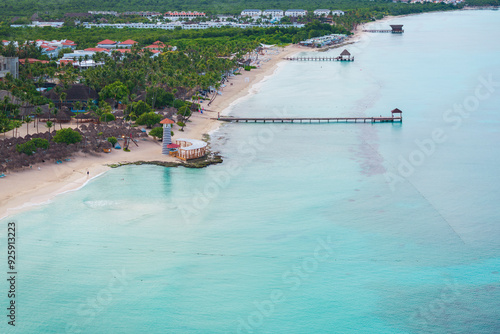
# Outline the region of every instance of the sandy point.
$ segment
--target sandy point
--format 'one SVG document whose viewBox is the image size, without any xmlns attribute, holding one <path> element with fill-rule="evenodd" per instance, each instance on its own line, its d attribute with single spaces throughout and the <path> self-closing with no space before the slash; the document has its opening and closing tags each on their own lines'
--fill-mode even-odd
<svg viewBox="0 0 500 334">
<path fill-rule="evenodd" d="M 149 138 L 137 141 L 138 147 L 130 145 L 131 152 L 126 152 L 122 150 L 114 150 L 110 153 L 90 154 L 80 153 L 71 157 L 71 161 L 64 161 L 61 165 L 50 162 L 41 163 L 19 171 L 6 173 L 6 177 L 0 179 L 0 219 L 28 209 L 34 206 L 50 202 L 56 195 L 79 189 L 92 179 L 104 173 L 110 169 L 109 164 L 139 161 L 177 161 L 175 158 L 161 154 L 161 142 Z M 242 74 L 231 77 L 220 90 L 221 94 L 207 107 L 207 101 L 201 104 L 205 107 L 205 113 L 194 113 L 183 132 L 180 132 L 178 127 L 173 125 L 174 139 L 179 136 L 197 139 L 202 139 L 204 135 L 212 132 L 220 126 L 220 122 L 216 120 L 217 114 L 222 112 L 237 100 L 249 94 L 252 86 L 268 76 L 273 74 L 278 64 L 283 58 L 308 49 L 293 45 L 282 48 L 277 47 L 266 51 L 259 58 L 258 68 L 247 71 L 242 71 Z M 17 136 L 26 136 L 25 125 Z M 76 127 L 72 123 L 66 126 Z"/>
</svg>

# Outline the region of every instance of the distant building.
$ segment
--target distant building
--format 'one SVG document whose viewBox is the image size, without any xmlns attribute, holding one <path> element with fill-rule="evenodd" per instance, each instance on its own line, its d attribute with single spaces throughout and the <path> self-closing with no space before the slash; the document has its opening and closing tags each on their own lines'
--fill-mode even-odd
<svg viewBox="0 0 500 334">
<path fill-rule="evenodd" d="M 261 16 L 262 15 L 262 11 L 261 10 L 253 9 L 246 9 L 241 12 L 241 16 L 244 17 L 248 17 L 257 18 Z"/>
<path fill-rule="evenodd" d="M 269 10 L 264 10 L 262 14 L 264 16 L 271 16 L 271 18 L 282 18 L 284 15 L 284 11 L 279 9 L 267 9 Z"/>
<path fill-rule="evenodd" d="M 122 48 L 131 49 L 133 45 L 137 44 L 139 43 L 133 40 L 130 39 L 123 42 L 117 44 L 118 49 L 119 48 Z"/>
<path fill-rule="evenodd" d="M 332 10 L 332 15 L 335 15 L 340 16 L 345 14 L 346 13 L 340 10 L 334 10 L 333 12 Z"/>
<path fill-rule="evenodd" d="M 32 21 L 32 26 L 39 27 L 54 27 L 58 28 L 63 26 L 64 25 L 64 21 Z"/>
<path fill-rule="evenodd" d="M 183 12 L 185 11 L 179 12 L 174 12 L 168 11 L 170 12 L 165 13 L 164 18 L 166 18 L 174 21 L 180 19 L 192 19 L 201 17 L 205 17 L 207 15 L 203 12 L 195 12 L 197 11 L 191 12 Z"/>
<path fill-rule="evenodd" d="M 136 15 L 144 17 L 154 17 L 163 15 L 159 12 L 155 12 L 145 11 L 147 12 L 126 11 L 128 12 L 124 12 L 120 15 L 125 16 L 131 16 Z"/>
<path fill-rule="evenodd" d="M 317 16 L 326 16 L 330 15 L 330 12 L 332 12 L 328 9 L 318 9 L 314 11 L 314 15 Z"/>
<path fill-rule="evenodd" d="M 16 80 L 19 76 L 19 61 L 18 57 L 6 57 L 0 56 L 0 80 L 2 80 L 9 72 Z"/>
<path fill-rule="evenodd" d="M 108 15 L 119 16 L 119 14 L 115 11 L 88 11 L 89 14 L 96 15 Z"/>
<path fill-rule="evenodd" d="M 110 54 L 110 49 L 97 47 L 98 48 L 88 48 L 83 50 L 83 51 L 88 52 L 92 52 L 94 53 L 101 52 Z"/>
<path fill-rule="evenodd" d="M 92 15 L 89 13 L 66 13 L 65 12 L 64 17 L 74 18 L 77 17 L 77 18 L 81 17 L 81 18 L 85 17 L 89 17 Z"/>
<path fill-rule="evenodd" d="M 222 22 L 224 22 L 231 19 L 234 19 L 234 16 L 230 15 L 217 15 L 217 19 Z"/>
<path fill-rule="evenodd" d="M 285 11 L 285 16 L 290 17 L 295 17 L 306 16 L 307 14 L 307 10 L 299 9 L 290 9 Z"/>
<path fill-rule="evenodd" d="M 96 44 L 98 48 L 103 48 L 107 49 L 116 48 L 118 44 L 117 42 L 107 39 L 102 41 Z"/>
</svg>

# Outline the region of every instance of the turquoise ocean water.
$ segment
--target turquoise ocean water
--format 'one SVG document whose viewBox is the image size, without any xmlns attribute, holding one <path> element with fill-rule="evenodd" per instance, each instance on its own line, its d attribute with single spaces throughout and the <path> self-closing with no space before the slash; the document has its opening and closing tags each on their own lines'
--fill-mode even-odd
<svg viewBox="0 0 500 334">
<path fill-rule="evenodd" d="M 404 24 L 404 35 L 371 34 L 347 48 L 356 58 L 355 63 L 282 63 L 276 74 L 259 85 L 258 92 L 235 105 L 229 113 L 238 116 L 387 116 L 396 107 L 403 110 L 403 124 L 229 124 L 212 135 L 212 146 L 226 158 L 223 164 L 200 170 L 138 166 L 114 169 L 75 192 L 58 196 L 53 202 L 2 221 L 2 241 L 6 239 L 6 222 L 15 221 L 18 229 L 17 326 L 11 329 L 4 317 L 0 332 L 20 333 L 500 333 L 500 172 L 500 11 L 467 11 L 419 15 L 395 19 L 389 23 Z M 0 284 L 3 309 L 7 308 L 7 281 Z M 374 27 L 386 28 L 387 24 L 374 23 Z M 342 49 L 327 52 L 336 56 Z"/>
</svg>

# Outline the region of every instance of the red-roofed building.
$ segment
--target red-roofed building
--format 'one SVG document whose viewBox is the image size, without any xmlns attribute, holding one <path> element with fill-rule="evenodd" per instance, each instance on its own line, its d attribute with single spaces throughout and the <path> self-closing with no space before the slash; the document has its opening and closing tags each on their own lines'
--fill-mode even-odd
<svg viewBox="0 0 500 334">
<path fill-rule="evenodd" d="M 207 15 L 203 12 L 184 12 L 186 11 L 179 12 L 175 11 L 175 12 L 168 11 L 170 12 L 165 13 L 165 17 L 170 18 L 189 18 L 204 17 Z"/>
<path fill-rule="evenodd" d="M 165 48 L 166 45 L 162 42 L 160 41 L 156 41 L 151 45 L 156 45 L 160 47 L 161 48 Z"/>
<path fill-rule="evenodd" d="M 70 59 L 61 59 L 59 62 L 60 66 L 64 66 L 65 65 L 70 64 L 72 65 L 75 61 Z"/>
<path fill-rule="evenodd" d="M 133 44 L 134 45 L 139 43 L 130 39 L 127 40 L 118 44 L 117 47 L 120 48 L 132 48 Z"/>
<path fill-rule="evenodd" d="M 114 41 L 107 39 L 106 39 L 102 41 L 98 43 L 97 42 L 97 47 L 102 48 L 108 48 L 106 49 L 116 48 L 118 43 Z"/>
<path fill-rule="evenodd" d="M 113 52 L 118 52 L 122 54 L 129 53 L 132 51 L 129 49 L 117 49 L 112 51 Z"/>
<path fill-rule="evenodd" d="M 90 48 L 84 49 L 84 51 L 97 52 L 104 52 L 109 53 L 110 51 L 109 49 L 97 47 L 98 48 Z"/>
<path fill-rule="evenodd" d="M 61 44 L 63 48 L 71 48 L 72 50 L 76 49 L 76 45 L 77 46 L 74 42 L 70 41 L 64 41 L 66 42 L 62 42 Z"/>
<path fill-rule="evenodd" d="M 34 63 L 39 62 L 44 64 L 49 63 L 49 61 L 36 59 L 32 58 L 27 58 L 25 59 L 19 59 L 19 62 L 25 64 L 27 62 L 31 64 Z"/>
</svg>

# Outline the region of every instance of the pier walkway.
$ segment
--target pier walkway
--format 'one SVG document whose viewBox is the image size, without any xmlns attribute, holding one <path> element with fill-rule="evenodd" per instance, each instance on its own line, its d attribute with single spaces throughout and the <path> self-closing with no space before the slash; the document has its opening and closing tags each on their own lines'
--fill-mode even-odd
<svg viewBox="0 0 500 334">
<path fill-rule="evenodd" d="M 402 122 L 402 117 L 330 117 L 326 118 L 320 117 L 298 117 L 280 118 L 258 117 L 254 118 L 240 117 L 219 117 L 214 119 L 227 122 L 262 123 L 384 123 L 388 122 L 392 123 L 397 122 Z"/>
<path fill-rule="evenodd" d="M 354 61 L 354 57 L 305 57 L 285 57 L 284 60 L 297 61 L 343 61 L 350 62 Z"/>
</svg>

